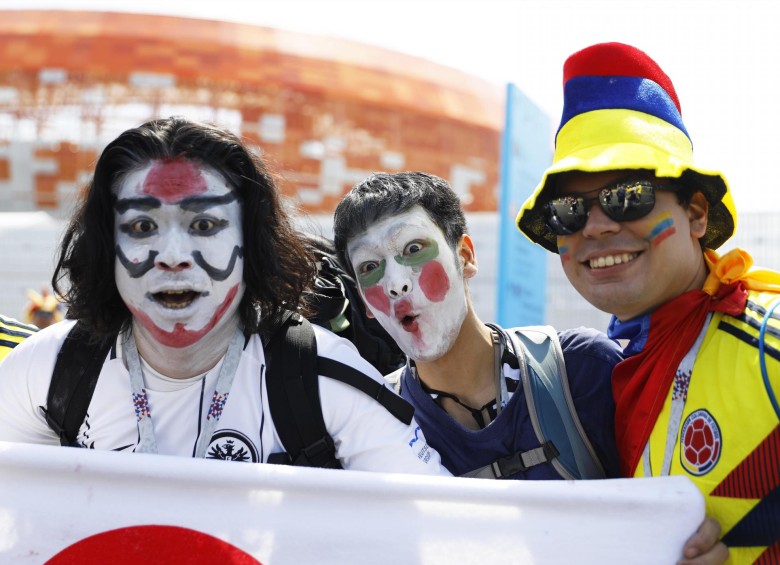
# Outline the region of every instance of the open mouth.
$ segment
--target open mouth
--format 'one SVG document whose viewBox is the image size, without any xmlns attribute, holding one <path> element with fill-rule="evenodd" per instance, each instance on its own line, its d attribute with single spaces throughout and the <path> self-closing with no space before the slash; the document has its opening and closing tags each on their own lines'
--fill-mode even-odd
<svg viewBox="0 0 780 565">
<path fill-rule="evenodd" d="M 410 301 L 406 297 L 394 305 L 394 313 L 395 317 L 398 322 L 406 332 L 416 332 L 418 329 L 417 319 L 418 315 L 414 313 L 413 307 Z"/>
<path fill-rule="evenodd" d="M 407 315 L 399 319 L 401 326 L 407 331 L 413 331 L 417 316 Z"/>
<path fill-rule="evenodd" d="M 192 304 L 195 300 L 201 296 L 200 292 L 189 290 L 171 290 L 154 293 L 151 296 L 154 301 L 164 307 L 170 309 L 183 309 Z"/>
</svg>

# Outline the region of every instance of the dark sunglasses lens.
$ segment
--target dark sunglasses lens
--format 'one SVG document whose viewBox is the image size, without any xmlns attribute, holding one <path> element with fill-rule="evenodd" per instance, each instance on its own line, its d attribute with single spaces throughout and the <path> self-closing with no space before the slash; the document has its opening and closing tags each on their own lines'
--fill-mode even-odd
<svg viewBox="0 0 780 565">
<path fill-rule="evenodd" d="M 587 221 L 587 211 L 584 199 L 571 196 L 565 196 L 548 202 L 545 207 L 547 225 L 555 235 L 569 235 L 578 231 L 584 227 Z"/>
<path fill-rule="evenodd" d="M 645 216 L 653 209 L 655 202 L 654 187 L 648 183 L 625 184 L 602 190 L 599 195 L 599 200 L 602 208 L 607 216 L 616 221 L 632 221 Z"/>
</svg>

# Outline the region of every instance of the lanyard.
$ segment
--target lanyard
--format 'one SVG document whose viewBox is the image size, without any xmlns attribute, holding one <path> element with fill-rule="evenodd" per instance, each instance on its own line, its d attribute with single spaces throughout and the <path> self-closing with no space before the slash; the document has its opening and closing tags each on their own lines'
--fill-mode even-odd
<svg viewBox="0 0 780 565">
<path fill-rule="evenodd" d="M 506 379 L 503 373 L 502 358 L 506 346 L 504 342 L 502 330 L 497 326 L 485 324 L 491 328 L 491 340 L 494 356 L 494 374 L 495 400 L 490 401 L 480 408 L 475 408 L 463 402 L 454 394 L 428 387 L 419 377 L 415 366 L 408 360 L 406 370 L 410 372 L 419 382 L 423 391 L 430 395 L 435 395 L 434 400 L 441 407 L 441 399 L 449 398 L 465 409 L 470 412 L 480 429 L 483 429 L 499 416 L 504 406 L 508 401 L 509 395 Z"/>
<path fill-rule="evenodd" d="M 662 467 L 660 476 L 668 476 L 670 472 L 672 459 L 677 440 L 693 368 L 695 361 L 711 320 L 712 313 L 709 313 L 695 342 L 680 363 L 676 371 L 673 386 L 671 405 Z M 650 439 L 643 450 L 643 464 L 644 476 L 649 477 L 653 476 L 650 461 Z"/>
<path fill-rule="evenodd" d="M 241 331 L 237 329 L 230 343 L 222 364 L 217 380 L 205 424 L 198 438 L 194 456 L 198 458 L 205 458 L 206 451 L 228 398 L 243 348 L 244 337 Z M 131 331 L 125 344 L 126 352 L 126 357 L 130 379 L 133 402 L 137 419 L 137 423 L 140 440 L 135 452 L 146 453 L 157 453 L 157 447 L 148 396 L 144 386 L 139 354 Z"/>
</svg>

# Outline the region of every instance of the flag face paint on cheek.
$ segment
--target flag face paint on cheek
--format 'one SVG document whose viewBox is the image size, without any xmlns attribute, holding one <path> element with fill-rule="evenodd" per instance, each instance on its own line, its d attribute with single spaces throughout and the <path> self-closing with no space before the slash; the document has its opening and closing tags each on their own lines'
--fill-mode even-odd
<svg viewBox="0 0 780 565">
<path fill-rule="evenodd" d="M 676 229 L 674 224 L 674 220 L 669 212 L 665 212 L 654 219 L 654 223 L 646 239 L 654 248 L 666 239 L 676 233 Z"/>
<path fill-rule="evenodd" d="M 569 250 L 568 245 L 560 245 L 558 249 L 561 262 L 565 265 L 570 259 Z"/>
</svg>

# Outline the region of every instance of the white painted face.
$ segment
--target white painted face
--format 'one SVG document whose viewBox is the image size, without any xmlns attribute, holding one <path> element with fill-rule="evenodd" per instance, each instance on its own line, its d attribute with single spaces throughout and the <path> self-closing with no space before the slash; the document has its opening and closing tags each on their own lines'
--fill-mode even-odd
<svg viewBox="0 0 780 565">
<path fill-rule="evenodd" d="M 443 232 L 430 218 L 419 204 L 405 213 L 383 219 L 349 242 L 347 247 L 351 262 L 357 276 L 360 292 L 370 311 L 406 354 L 415 361 L 433 361 L 448 352 L 457 338 L 468 308 L 465 284 L 459 257 L 447 243 Z"/>
<path fill-rule="evenodd" d="M 243 244 L 241 210 L 237 194 L 221 175 L 212 169 L 181 158 L 171 161 L 153 161 L 143 168 L 128 174 L 115 189 L 115 275 L 118 291 L 137 323 L 162 345 L 179 348 L 194 344 L 210 332 L 229 324 L 237 324 L 237 310 L 245 289 L 243 281 Z"/>
</svg>

